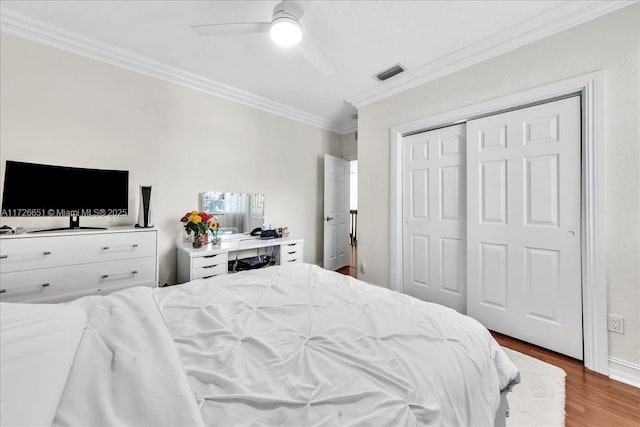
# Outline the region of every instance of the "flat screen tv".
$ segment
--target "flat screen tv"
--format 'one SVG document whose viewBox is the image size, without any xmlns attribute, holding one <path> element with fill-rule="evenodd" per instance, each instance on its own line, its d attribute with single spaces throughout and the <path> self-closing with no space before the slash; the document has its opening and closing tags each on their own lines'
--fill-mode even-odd
<svg viewBox="0 0 640 427">
<path fill-rule="evenodd" d="M 79 226 L 79 216 L 128 216 L 128 186 L 129 172 L 120 170 L 91 169 L 30 163 L 13 161 L 6 161 L 4 184 L 2 199 L 2 217 L 52 217 L 67 216 L 71 218 L 69 227 L 41 231 L 81 228 L 93 228 Z"/>
</svg>

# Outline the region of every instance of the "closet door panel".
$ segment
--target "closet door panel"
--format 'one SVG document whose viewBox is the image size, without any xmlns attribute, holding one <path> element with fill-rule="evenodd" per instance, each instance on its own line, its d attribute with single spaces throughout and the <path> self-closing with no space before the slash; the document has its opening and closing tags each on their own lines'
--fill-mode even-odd
<svg viewBox="0 0 640 427">
<path fill-rule="evenodd" d="M 465 125 L 456 125 L 403 138 L 403 249 L 404 259 L 403 284 L 404 292 L 421 299 L 451 307 L 462 313 L 466 313 L 466 288 L 464 231 L 466 212 L 465 172 L 464 168 L 465 146 Z"/>
<path fill-rule="evenodd" d="M 580 214 L 580 158 L 581 136 L 580 97 L 561 100 L 469 121 L 467 125 L 467 219 L 467 313 L 491 329 L 582 360 L 582 324 Z"/>
</svg>

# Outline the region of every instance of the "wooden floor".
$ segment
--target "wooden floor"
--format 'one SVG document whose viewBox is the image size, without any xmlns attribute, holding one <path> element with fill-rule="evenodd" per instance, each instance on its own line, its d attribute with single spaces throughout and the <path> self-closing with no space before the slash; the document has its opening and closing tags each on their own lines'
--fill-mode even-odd
<svg viewBox="0 0 640 427">
<path fill-rule="evenodd" d="M 567 373 L 566 379 L 565 422 L 567 427 L 593 426 L 598 427 L 619 426 L 640 427 L 640 389 L 612 380 L 607 377 L 585 369 L 582 362 L 524 342 L 496 333 L 492 333 L 495 339 L 503 346 L 523 353 L 559 367 Z M 349 265 L 337 271 L 343 274 L 357 277 L 357 247 L 351 245 L 350 250 L 351 261 Z"/>
<path fill-rule="evenodd" d="M 582 362 L 500 334 L 492 333 L 495 339 L 503 346 L 523 353 L 559 367 L 567 373 L 566 380 L 565 421 L 567 427 L 586 426 L 631 426 L 636 427 L 640 426 L 640 389 L 622 383 L 585 369 Z"/>
<path fill-rule="evenodd" d="M 349 265 L 344 267 L 340 268 L 337 272 L 357 278 L 357 246 L 351 244 L 349 247 L 350 256 L 350 260 Z"/>
</svg>

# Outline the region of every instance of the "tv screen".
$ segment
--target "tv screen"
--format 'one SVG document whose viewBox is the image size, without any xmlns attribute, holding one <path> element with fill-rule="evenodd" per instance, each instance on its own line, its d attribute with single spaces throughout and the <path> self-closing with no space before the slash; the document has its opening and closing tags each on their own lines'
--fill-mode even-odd
<svg viewBox="0 0 640 427">
<path fill-rule="evenodd" d="M 2 216 L 15 217 L 75 216 L 126 216 L 128 212 L 128 171 L 78 168 L 11 161 L 6 161 L 5 176 L 2 203 Z"/>
</svg>

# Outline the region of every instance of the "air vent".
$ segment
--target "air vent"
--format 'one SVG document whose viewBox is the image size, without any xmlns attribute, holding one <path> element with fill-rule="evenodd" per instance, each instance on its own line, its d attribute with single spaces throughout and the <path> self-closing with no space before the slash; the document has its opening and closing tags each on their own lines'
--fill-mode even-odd
<svg viewBox="0 0 640 427">
<path fill-rule="evenodd" d="M 375 76 L 376 79 L 380 81 L 384 81 L 401 73 L 405 71 L 405 68 L 399 64 L 392 67 L 391 68 L 381 72 Z"/>
</svg>

